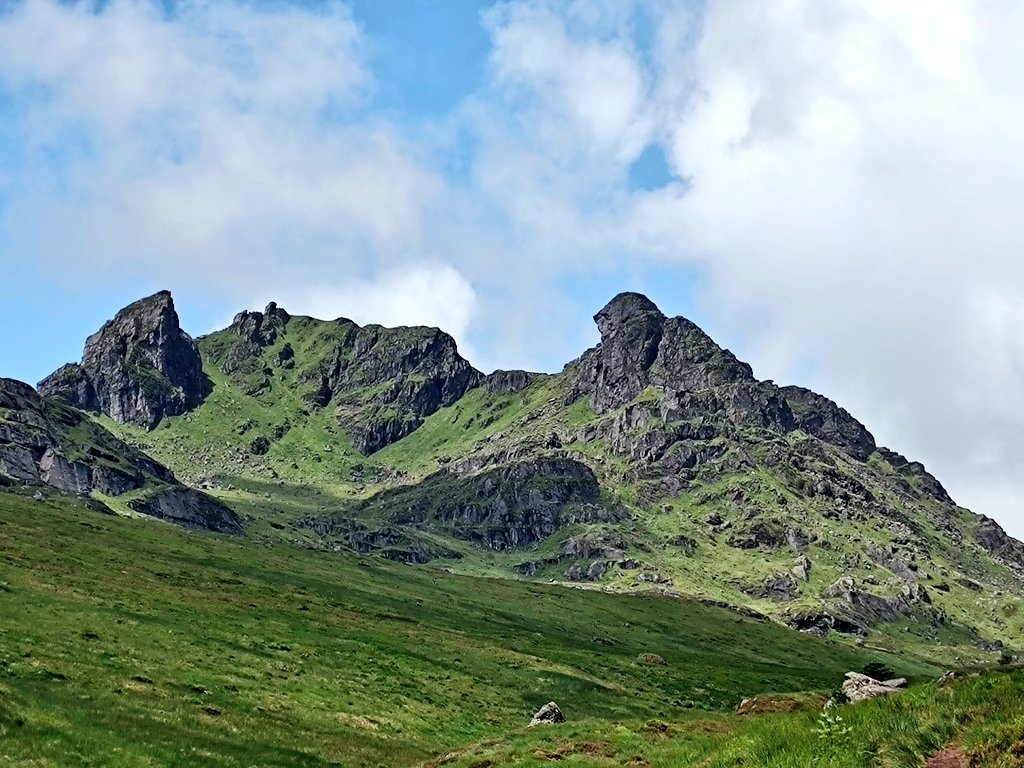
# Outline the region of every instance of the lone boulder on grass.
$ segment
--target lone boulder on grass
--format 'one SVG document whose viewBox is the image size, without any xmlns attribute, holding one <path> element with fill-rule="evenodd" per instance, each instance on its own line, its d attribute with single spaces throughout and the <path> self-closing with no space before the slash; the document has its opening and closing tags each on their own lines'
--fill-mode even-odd
<svg viewBox="0 0 1024 768">
<path fill-rule="evenodd" d="M 554 702 L 548 702 L 537 711 L 530 723 L 528 727 L 533 727 L 538 725 L 560 723 L 565 722 L 565 718 L 557 704 Z"/>
</svg>

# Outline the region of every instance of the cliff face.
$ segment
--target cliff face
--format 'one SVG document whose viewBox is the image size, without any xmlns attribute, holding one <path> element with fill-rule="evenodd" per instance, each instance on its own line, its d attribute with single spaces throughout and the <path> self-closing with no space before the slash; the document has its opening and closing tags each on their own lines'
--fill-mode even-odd
<svg viewBox="0 0 1024 768">
<path fill-rule="evenodd" d="M 164 291 L 134 303 L 124 309 L 87 340 L 81 364 L 68 364 L 38 384 L 40 393 L 46 396 L 58 398 L 76 407 L 104 413 L 119 423 L 138 425 L 152 430 L 164 417 L 182 414 L 200 402 L 207 388 L 198 347 L 192 338 L 181 329 L 170 292 Z"/>
<path fill-rule="evenodd" d="M 227 533 L 241 533 L 240 523 L 233 511 L 218 501 L 198 491 L 181 486 L 169 469 L 116 437 L 85 415 L 60 400 L 43 397 L 27 384 L 9 379 L 0 379 L 0 486 L 25 486 L 81 495 L 97 493 L 111 497 L 137 492 L 129 505 L 140 512 L 185 526 Z"/>
</svg>

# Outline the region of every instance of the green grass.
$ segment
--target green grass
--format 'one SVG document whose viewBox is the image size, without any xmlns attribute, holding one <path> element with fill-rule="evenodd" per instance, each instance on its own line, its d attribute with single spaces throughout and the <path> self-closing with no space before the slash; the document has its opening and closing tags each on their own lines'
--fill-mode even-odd
<svg viewBox="0 0 1024 768">
<path fill-rule="evenodd" d="M 373 558 L 323 553 L 183 531 L 163 523 L 95 514 L 69 498 L 40 502 L 4 493 L 0 497 L 0 764 L 22 766 L 178 766 L 412 766 L 468 743 L 516 743 L 535 708 L 554 698 L 572 720 L 612 732 L 631 722 L 684 720 L 694 712 L 730 711 L 741 698 L 763 692 L 833 688 L 846 670 L 879 657 L 906 675 L 935 675 L 937 667 L 813 638 L 683 599 L 616 595 L 530 583 L 458 576 L 440 568 L 404 566 Z M 652 667 L 637 662 L 640 653 L 660 653 L 668 665 Z"/>
<path fill-rule="evenodd" d="M 637 721 L 612 725 L 589 720 L 525 731 L 504 742 L 473 744 L 451 754 L 444 764 L 453 768 L 512 765 L 522 768 L 549 766 L 554 761 L 569 766 L 657 766 L 661 768 L 733 768 L 744 765 L 753 768 L 920 768 L 927 758 L 949 744 L 959 746 L 973 768 L 1013 768 L 1024 764 L 1024 669 L 993 670 L 946 687 L 927 682 L 890 698 L 840 706 L 823 715 L 815 705 L 791 713 L 760 715 L 693 716 L 673 721 Z"/>
</svg>

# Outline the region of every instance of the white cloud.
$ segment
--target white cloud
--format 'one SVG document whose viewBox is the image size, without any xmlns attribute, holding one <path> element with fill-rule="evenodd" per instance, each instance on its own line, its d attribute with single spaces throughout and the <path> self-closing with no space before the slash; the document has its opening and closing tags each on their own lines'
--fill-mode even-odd
<svg viewBox="0 0 1024 768">
<path fill-rule="evenodd" d="M 979 478 L 995 475 L 1020 498 L 1024 497 L 1024 417 L 1014 404 L 1024 392 L 1022 319 L 1024 222 L 1014 211 L 1024 202 L 1024 138 L 1016 128 L 1024 117 L 1024 84 L 1004 75 L 1020 70 L 1024 55 L 1012 43 L 1024 30 L 1022 14 L 1000 5 L 849 2 L 840 4 L 728 2 L 709 5 L 694 72 L 700 95 L 674 132 L 673 160 L 693 186 L 678 204 L 694 247 L 705 254 L 718 301 L 740 312 L 764 310 L 772 317 L 771 334 L 788 338 L 792 347 L 812 348 L 817 365 L 817 384 L 857 413 L 888 443 L 926 462 L 964 503 L 972 504 Z M 1006 494 L 1000 507 L 985 510 L 1024 533 L 1024 506 Z M 781 361 L 754 355 L 762 374 L 786 375 Z"/>
<path fill-rule="evenodd" d="M 249 297 L 258 286 L 289 279 L 306 283 L 372 272 L 418 251 L 425 218 L 445 184 L 393 124 L 361 114 L 374 84 L 361 59 L 362 35 L 343 5 L 324 10 L 205 2 L 184 3 L 169 17 L 154 3 L 116 0 L 97 13 L 86 3 L 68 5 L 49 0 L 28 0 L 0 20 L 0 86 L 22 98 L 25 106 L 13 115 L 32 169 L 54 167 L 49 180 L 32 175 L 34 187 L 9 189 L 4 225 L 10 247 L 71 282 L 130 275 Z"/>
<path fill-rule="evenodd" d="M 579 2 L 558 6 L 537 0 L 508 5 L 492 18 L 495 78 L 504 100 L 491 122 L 502 126 L 502 107 L 517 127 L 490 137 L 496 158 L 481 152 L 476 170 L 491 199 L 500 202 L 534 254 L 552 254 L 561 269 L 576 269 L 588 258 L 597 271 L 618 260 L 662 259 L 700 268 L 707 289 L 701 299 L 723 344 L 739 338 L 760 376 L 814 385 L 861 417 L 884 443 L 926 462 L 960 501 L 998 518 L 1020 536 L 1024 529 L 1024 416 L 1018 405 L 1024 392 L 1024 259 L 1024 221 L 1018 213 L 1024 199 L 1024 49 L 1024 11 L 1008 4 L 854 1 L 834 3 L 723 0 L 707 3 L 694 48 L 691 20 L 675 3 L 619 4 L 617 13 L 601 13 L 607 4 Z M 661 140 L 680 182 L 652 192 L 628 192 L 621 177 L 646 142 Z M 645 52 L 635 43 L 634 12 L 655 15 L 655 38 Z"/>
</svg>

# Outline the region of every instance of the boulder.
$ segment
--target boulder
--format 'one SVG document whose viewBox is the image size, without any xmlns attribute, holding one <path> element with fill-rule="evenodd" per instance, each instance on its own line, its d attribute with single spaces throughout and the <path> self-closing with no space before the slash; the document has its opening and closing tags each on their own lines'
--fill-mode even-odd
<svg viewBox="0 0 1024 768">
<path fill-rule="evenodd" d="M 565 718 L 561 710 L 555 702 L 548 702 L 537 711 L 528 726 L 533 727 L 541 725 L 561 723 L 565 722 Z"/>
<path fill-rule="evenodd" d="M 841 688 L 851 703 L 894 694 L 898 692 L 902 686 L 890 685 L 886 683 L 856 672 L 847 672 Z"/>
</svg>

